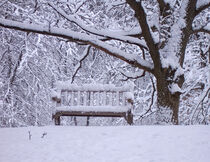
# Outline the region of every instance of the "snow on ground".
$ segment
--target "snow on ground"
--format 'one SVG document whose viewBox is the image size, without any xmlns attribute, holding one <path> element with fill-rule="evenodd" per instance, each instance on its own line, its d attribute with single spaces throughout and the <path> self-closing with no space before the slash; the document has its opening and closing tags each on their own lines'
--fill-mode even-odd
<svg viewBox="0 0 210 162">
<path fill-rule="evenodd" d="M 46 127 L 36 127 L 14 128 L 4 128 L 0 129 L 0 162 L 209 162 L 210 156 L 210 126 L 140 126 L 96 127 L 79 127 L 50 126 Z M 28 131 L 31 131 L 32 136 L 30 141 Z M 41 136 L 46 132 L 48 134 L 41 138 Z"/>
</svg>

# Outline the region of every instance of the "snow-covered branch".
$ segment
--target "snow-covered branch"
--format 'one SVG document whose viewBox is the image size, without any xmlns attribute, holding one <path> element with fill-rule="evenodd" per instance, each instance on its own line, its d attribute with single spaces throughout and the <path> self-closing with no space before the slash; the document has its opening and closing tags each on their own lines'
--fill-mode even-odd
<svg viewBox="0 0 210 162">
<path fill-rule="evenodd" d="M 118 48 L 111 45 L 98 39 L 93 37 L 92 35 L 88 35 L 84 33 L 77 32 L 71 31 L 67 29 L 62 28 L 52 27 L 48 25 L 41 25 L 29 24 L 10 20 L 2 19 L 0 19 L 0 26 L 12 29 L 20 30 L 20 31 L 37 33 L 46 35 L 55 36 L 67 39 L 76 42 L 76 41 L 85 43 L 93 46 L 107 53 L 108 54 L 120 59 L 130 64 L 150 72 L 152 72 L 152 71 L 154 67 L 153 63 L 151 63 L 145 60 L 140 58 L 137 54 L 133 54 L 127 53 L 123 51 Z"/>
<path fill-rule="evenodd" d="M 164 0 L 157 0 L 159 4 L 160 12 L 162 13 L 163 12 L 165 7 L 165 3 Z"/>
<path fill-rule="evenodd" d="M 146 13 L 140 1 L 138 2 L 134 0 L 126 0 L 126 1 L 134 11 L 135 13 L 135 15 L 143 32 L 142 31 L 142 36 L 143 36 L 146 42 L 147 46 L 149 50 L 150 55 L 154 63 L 155 68 L 158 68 L 158 70 L 161 66 L 160 55 L 158 47 L 155 42 L 152 35 L 149 24 L 148 25 L 147 17 Z"/>
<path fill-rule="evenodd" d="M 201 0 L 203 1 L 199 0 L 198 0 L 196 6 L 196 15 L 197 15 L 204 10 L 210 7 L 210 2 L 209 2 L 206 0 Z"/>
<path fill-rule="evenodd" d="M 82 65 L 82 61 L 88 56 L 91 46 L 90 46 L 86 47 L 86 48 L 83 53 L 83 54 L 79 60 L 79 62 L 78 67 L 77 65 L 72 76 L 71 85 L 74 81 L 75 77 Z"/>
<path fill-rule="evenodd" d="M 122 75 L 126 77 L 126 79 L 122 81 L 127 81 L 129 79 L 137 79 L 141 77 L 145 76 L 145 71 L 133 72 L 135 73 L 127 72 L 123 71 L 125 70 L 120 69 L 119 71 Z"/>
<path fill-rule="evenodd" d="M 196 112 L 200 105 L 209 94 L 210 88 L 208 85 L 203 91 L 204 91 L 202 97 L 201 95 L 200 100 L 196 106 L 193 112 L 190 120 L 191 120 L 191 124 Z"/>
<path fill-rule="evenodd" d="M 6 3 L 6 0 L 2 0 L 4 1 L 0 2 L 0 7 Z"/>
<path fill-rule="evenodd" d="M 123 5 L 127 2 L 124 0 L 120 0 L 122 1 L 115 1 L 111 3 L 110 2 L 106 4 L 110 6 L 114 6 L 115 7 L 116 6 Z M 110 8 L 110 7 L 109 6 L 109 8 Z"/>
<path fill-rule="evenodd" d="M 193 30 L 193 34 L 199 33 L 200 32 L 209 33 L 210 35 L 210 25 L 206 25 L 205 27 L 199 29 Z M 209 24 L 210 24 L 210 23 L 209 22 Z"/>
<path fill-rule="evenodd" d="M 53 9 L 63 17 L 69 21 L 74 23 L 82 29 L 87 32 L 98 36 L 102 37 L 102 39 L 106 38 L 111 39 L 122 41 L 124 42 L 136 44 L 142 46 L 146 48 L 147 47 L 145 41 L 131 36 L 127 36 L 130 35 L 141 34 L 141 32 L 142 32 L 140 28 L 133 30 L 129 32 L 121 31 L 105 30 L 99 30 L 95 29 L 92 27 L 88 26 L 78 19 L 80 18 L 75 15 L 69 15 L 67 14 L 62 10 L 58 8 L 52 3 L 48 3 Z"/>
</svg>

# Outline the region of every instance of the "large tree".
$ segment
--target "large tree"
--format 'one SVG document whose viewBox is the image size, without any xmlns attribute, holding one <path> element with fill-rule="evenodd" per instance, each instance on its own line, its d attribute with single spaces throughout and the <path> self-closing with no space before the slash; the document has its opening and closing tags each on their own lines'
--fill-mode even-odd
<svg viewBox="0 0 210 162">
<path fill-rule="evenodd" d="M 180 96 L 183 92 L 182 87 L 185 80 L 183 69 L 185 58 L 186 49 L 192 36 L 201 33 L 207 33 L 208 38 L 210 31 L 210 20 L 209 16 L 210 0 L 125 0 L 96 1 L 92 0 L 88 1 L 83 0 L 65 1 L 54 1 L 52 2 L 35 0 L 26 2 L 20 0 L 16 2 L 4 0 L 0 5 L 3 8 L 9 10 L 7 3 L 13 4 L 14 8 L 14 13 L 13 17 L 3 13 L 0 19 L 0 26 L 3 27 L 23 31 L 29 33 L 37 33 L 57 37 L 78 43 L 84 45 L 89 45 L 103 51 L 108 54 L 126 62 L 131 65 L 143 71 L 151 74 L 156 78 L 157 101 L 158 109 L 156 113 L 157 118 L 157 123 L 169 123 L 178 124 L 178 116 L 180 101 Z M 123 47 L 120 47 L 119 42 L 124 43 Z M 25 11 L 20 13 L 19 11 Z"/>
</svg>

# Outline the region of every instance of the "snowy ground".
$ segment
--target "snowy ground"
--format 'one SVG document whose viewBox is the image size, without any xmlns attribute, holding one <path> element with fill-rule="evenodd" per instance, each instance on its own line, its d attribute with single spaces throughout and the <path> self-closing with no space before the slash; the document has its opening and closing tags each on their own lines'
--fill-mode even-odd
<svg viewBox="0 0 210 162">
<path fill-rule="evenodd" d="M 60 127 L 51 126 L 49 127 L 38 127 L 16 128 L 4 128 L 0 129 L 0 162 L 210 162 L 210 126 L 135 126 L 101 127 Z M 32 136 L 30 141 L 28 131 L 31 131 Z M 42 134 L 46 132 L 48 134 L 41 138 Z"/>
</svg>

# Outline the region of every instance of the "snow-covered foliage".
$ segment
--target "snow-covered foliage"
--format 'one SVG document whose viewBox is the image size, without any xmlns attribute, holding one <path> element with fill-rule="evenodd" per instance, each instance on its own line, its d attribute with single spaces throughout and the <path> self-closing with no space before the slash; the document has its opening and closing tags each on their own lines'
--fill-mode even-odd
<svg viewBox="0 0 210 162">
<path fill-rule="evenodd" d="M 129 98 L 134 98 L 135 124 L 152 124 L 157 123 L 158 113 L 163 115 L 160 119 L 166 118 L 167 122 L 175 114 L 168 109 L 175 110 L 174 105 L 179 106 L 179 120 L 181 124 L 210 124 L 209 99 L 209 44 L 210 4 L 209 0 L 154 0 L 143 0 L 139 1 L 131 0 L 118 0 L 102 1 L 91 0 L 87 1 L 81 0 L 74 0 L 70 1 L 62 0 L 49 1 L 45 0 L 25 0 L 10 1 L 2 0 L 0 4 L 0 101 L 0 127 L 35 125 L 48 125 L 51 121 L 51 116 L 54 105 L 51 101 L 51 90 L 55 88 L 57 81 L 67 81 L 78 85 L 89 84 L 95 85 L 104 84 L 112 84 L 116 86 L 124 86 L 128 81 L 134 85 L 134 96 L 128 94 Z M 111 120 L 108 124 L 124 124 L 119 119 Z M 99 119 L 93 119 L 93 123 L 107 123 Z"/>
</svg>

